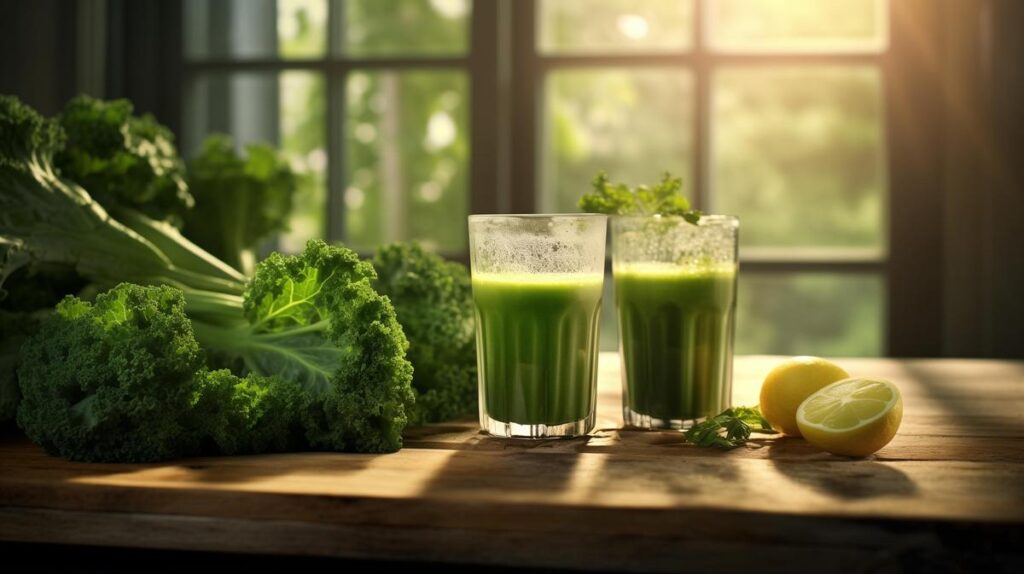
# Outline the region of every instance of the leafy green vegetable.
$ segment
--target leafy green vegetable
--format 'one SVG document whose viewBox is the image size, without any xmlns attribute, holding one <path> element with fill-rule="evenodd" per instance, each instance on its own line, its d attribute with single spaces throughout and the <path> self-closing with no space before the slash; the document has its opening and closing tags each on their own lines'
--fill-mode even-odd
<svg viewBox="0 0 1024 574">
<path fill-rule="evenodd" d="M 20 348 L 24 341 L 37 330 L 43 313 L 21 312 L 13 312 L 0 309 L 0 373 L 0 423 L 15 419 L 20 396 L 16 371 L 19 360 Z"/>
<path fill-rule="evenodd" d="M 279 377 L 262 377 L 252 374 L 239 378 L 227 370 L 208 371 L 203 369 L 195 377 L 193 395 L 195 399 L 191 420 L 203 443 L 202 452 L 228 455 L 299 450 L 305 447 L 304 433 L 301 427 L 301 417 L 310 400 L 298 383 Z"/>
<path fill-rule="evenodd" d="M 372 261 L 378 277 L 374 285 L 377 291 L 389 297 L 409 342 L 408 358 L 414 367 L 413 386 L 417 393 L 416 403 L 410 414 L 411 425 L 452 419 L 475 414 L 478 404 L 475 342 L 471 285 L 468 271 L 464 265 L 447 261 L 422 249 L 418 244 L 396 243 L 380 247 Z"/>
<path fill-rule="evenodd" d="M 108 286 L 127 281 L 143 284 L 166 284 L 225 293 L 240 293 L 244 286 L 244 276 L 191 243 L 169 224 L 151 219 L 132 209 L 118 208 L 117 220 L 81 187 L 58 176 L 53 167 L 52 157 L 64 139 L 60 127 L 11 96 L 0 96 L 0 241 L 18 247 L 19 264 L 45 262 L 71 265 L 84 277 Z"/>
<path fill-rule="evenodd" d="M 277 232 L 286 230 L 292 207 L 292 198 L 297 184 L 296 177 L 285 160 L 270 146 L 256 144 L 247 146 L 245 159 L 236 154 L 231 138 L 221 134 L 213 134 L 204 141 L 200 154 L 188 163 L 188 185 L 195 198 L 195 207 L 185 215 L 184 234 L 209 252 L 247 275 L 252 275 L 255 260 L 254 251 L 260 242 Z"/>
<path fill-rule="evenodd" d="M 192 378 L 202 363 L 201 353 L 184 310 L 185 303 L 180 291 L 167 287 L 142 287 L 125 283 L 97 297 L 95 305 L 70 296 L 58 305 L 55 314 L 23 346 L 18 376 L 22 397 L 17 419 L 30 438 L 49 452 L 74 460 L 91 461 L 146 461 L 164 459 L 195 450 L 197 437 L 186 425 L 192 402 Z"/>
<path fill-rule="evenodd" d="M 592 182 L 593 191 L 581 197 L 579 207 L 586 212 L 632 216 L 669 215 L 682 217 L 691 223 L 698 223 L 701 213 L 691 209 L 688 200 L 680 194 L 683 179 L 671 176 L 667 171 L 660 182 L 652 187 L 644 185 L 632 188 L 623 183 L 612 184 L 605 172 L 599 172 Z"/>
<path fill-rule="evenodd" d="M 133 106 L 127 99 L 104 101 L 81 95 L 71 100 L 58 119 L 67 136 L 67 145 L 55 155 L 55 164 L 63 176 L 88 189 L 93 198 L 111 212 L 120 207 L 132 208 L 154 219 L 166 220 L 179 228 L 184 216 L 194 203 L 185 181 L 184 164 L 177 155 L 171 131 L 156 121 L 151 115 L 132 116 Z"/>
<path fill-rule="evenodd" d="M 771 434 L 776 433 L 765 418 L 760 414 L 759 407 L 734 407 L 694 425 L 686 432 L 685 437 L 687 441 L 701 447 L 711 447 L 727 449 L 738 447 L 746 443 L 752 432 Z"/>
<path fill-rule="evenodd" d="M 387 452 L 401 448 L 401 433 L 407 421 L 406 409 L 415 401 L 411 386 L 412 369 L 405 357 L 408 344 L 389 300 L 373 290 L 370 282 L 376 277 L 372 267 L 350 250 L 312 239 L 301 255 L 285 256 L 275 253 L 259 264 L 244 297 L 244 324 L 218 325 L 196 320 L 196 333 L 204 347 L 241 357 L 249 371 L 266 376 L 277 375 L 299 383 L 312 401 L 302 420 L 310 447 L 367 452 Z M 226 308 L 225 302 L 197 303 L 196 310 Z"/>
<path fill-rule="evenodd" d="M 66 294 L 80 291 L 86 284 L 68 265 L 38 264 L 21 265 L 18 260 L 21 254 L 16 246 L 3 244 L 0 239 L 0 423 L 14 420 L 20 395 L 16 375 L 20 345 L 38 329 L 40 322 Z"/>
<path fill-rule="evenodd" d="M 56 175 L 51 160 L 61 141 L 59 128 L 13 98 L 0 98 L 0 243 L 17 248 L 17 261 L 70 264 L 86 278 L 103 286 L 122 282 L 174 286 L 197 338 L 214 355 L 255 375 L 238 382 L 223 373 L 194 376 L 199 365 L 179 361 L 193 382 L 187 387 L 193 409 L 216 409 L 217 400 L 202 401 L 197 386 L 219 396 L 233 396 L 221 412 L 226 418 L 204 427 L 195 423 L 125 417 L 113 422 L 96 414 L 84 395 L 43 396 L 47 415 L 31 404 L 19 419 L 53 452 L 80 459 L 129 460 L 167 456 L 186 451 L 182 443 L 172 444 L 168 437 L 189 426 L 179 440 L 215 444 L 220 451 L 243 452 L 280 448 L 282 444 L 236 432 L 264 427 L 263 418 L 230 418 L 242 404 L 250 414 L 269 413 L 271 404 L 300 405 L 297 417 L 304 447 L 384 453 L 399 448 L 407 411 L 413 400 L 406 339 L 389 300 L 373 290 L 374 269 L 352 251 L 313 240 L 300 256 L 273 255 L 257 267 L 252 281 L 190 241 L 169 224 L 122 205 L 108 211 L 79 186 Z M 120 380 L 139 381 L 117 406 L 149 414 L 166 400 L 169 414 L 181 411 L 177 395 L 143 386 L 168 386 L 154 376 L 167 369 L 161 354 L 181 353 L 189 337 L 167 342 L 145 333 L 141 320 L 125 317 L 141 333 L 131 338 L 154 345 L 133 355 L 135 360 L 109 364 L 91 375 L 96 388 L 121 388 Z M 88 347 L 89 336 L 106 345 L 121 344 L 95 333 L 55 344 L 58 351 L 49 350 L 42 335 L 20 355 L 19 383 L 26 398 L 54 386 L 45 382 L 49 369 L 70 388 L 70 371 L 84 361 L 86 370 L 99 369 Z M 139 313 L 150 322 L 178 326 L 177 306 Z M 89 311 L 88 303 L 62 303 L 66 322 Z M 152 437 L 127 440 L 105 433 L 122 432 L 136 424 Z M 267 421 L 266 427 L 291 428 L 291 419 L 284 415 Z M 299 391 L 290 391 L 274 377 L 294 383 Z M 56 427 L 57 437 L 46 433 L 47 424 Z"/>
</svg>

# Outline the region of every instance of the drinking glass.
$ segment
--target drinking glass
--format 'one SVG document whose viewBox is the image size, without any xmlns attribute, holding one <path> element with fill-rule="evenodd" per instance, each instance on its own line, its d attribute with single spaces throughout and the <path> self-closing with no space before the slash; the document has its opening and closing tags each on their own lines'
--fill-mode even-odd
<svg viewBox="0 0 1024 574">
<path fill-rule="evenodd" d="M 738 219 L 730 216 L 706 215 L 696 225 L 674 216 L 617 217 L 612 220 L 612 253 L 616 306 L 620 330 L 620 353 L 623 377 L 623 418 L 628 425 L 648 429 L 683 429 L 730 406 L 738 262 Z"/>
<path fill-rule="evenodd" d="M 475 215 L 468 217 L 473 294 L 477 332 L 478 370 L 481 429 L 495 436 L 540 438 L 577 436 L 591 431 L 595 420 L 597 362 L 607 221 L 604 215 Z"/>
</svg>

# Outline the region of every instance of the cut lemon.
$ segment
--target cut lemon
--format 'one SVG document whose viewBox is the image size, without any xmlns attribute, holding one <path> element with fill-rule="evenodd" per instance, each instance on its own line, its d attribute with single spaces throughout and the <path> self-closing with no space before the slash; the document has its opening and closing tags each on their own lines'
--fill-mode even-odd
<svg viewBox="0 0 1024 574">
<path fill-rule="evenodd" d="M 809 396 L 827 385 L 850 376 L 847 372 L 836 364 L 822 358 L 806 356 L 797 356 L 784 361 L 771 370 L 763 382 L 760 393 L 760 407 L 762 414 L 774 429 L 791 436 L 801 436 L 795 417 L 797 409 Z"/>
<path fill-rule="evenodd" d="M 835 382 L 810 395 L 797 409 L 796 420 L 803 437 L 813 445 L 834 454 L 858 457 L 864 457 L 877 451 L 890 442 L 895 435 L 902 419 L 903 404 L 900 392 L 892 382 L 878 379 L 851 378 Z"/>
</svg>

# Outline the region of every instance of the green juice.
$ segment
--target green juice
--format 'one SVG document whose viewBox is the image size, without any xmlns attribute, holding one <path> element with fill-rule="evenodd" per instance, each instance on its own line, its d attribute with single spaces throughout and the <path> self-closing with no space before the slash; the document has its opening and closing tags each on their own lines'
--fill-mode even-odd
<svg viewBox="0 0 1024 574">
<path fill-rule="evenodd" d="M 527 425 L 557 425 L 580 421 L 592 415 L 595 403 L 598 350 L 598 326 L 603 277 L 598 275 L 542 274 L 474 274 L 472 281 L 477 323 L 477 339 L 482 413 L 500 422 Z"/>
<path fill-rule="evenodd" d="M 728 407 L 731 399 L 731 371 L 736 285 L 735 265 L 700 268 L 689 268 L 665 264 L 649 263 L 628 265 L 615 269 L 614 276 L 624 375 L 624 415 L 628 422 L 642 426 L 679 428 L 691 420 L 716 414 Z M 659 421 L 639 421 L 648 418 Z"/>
</svg>

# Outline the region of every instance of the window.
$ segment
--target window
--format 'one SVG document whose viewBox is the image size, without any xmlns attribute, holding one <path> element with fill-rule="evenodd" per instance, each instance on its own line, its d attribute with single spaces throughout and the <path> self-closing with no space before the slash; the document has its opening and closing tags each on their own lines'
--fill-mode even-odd
<svg viewBox="0 0 1024 574">
<path fill-rule="evenodd" d="M 890 5 L 883 0 L 185 0 L 185 154 L 195 151 L 205 133 L 226 130 L 242 142 L 260 139 L 282 146 L 304 179 L 291 232 L 278 241 L 281 248 L 295 251 L 308 237 L 326 237 L 366 251 L 383 241 L 413 238 L 449 256 L 466 259 L 465 215 L 471 211 L 574 211 L 577 199 L 600 168 L 619 181 L 647 182 L 666 170 L 682 175 L 699 209 L 740 215 L 742 265 L 737 340 L 738 352 L 876 355 L 886 351 L 886 326 L 889 176 L 885 102 L 890 39 Z M 614 321 L 608 313 L 606 348 L 614 348 Z"/>
<path fill-rule="evenodd" d="M 530 68 L 542 97 L 536 204 L 542 210 L 571 210 L 590 178 L 600 169 L 630 183 L 650 182 L 664 169 L 682 175 L 699 209 L 740 216 L 742 268 L 736 345 L 739 353 L 877 355 L 884 352 L 887 171 L 884 100 L 884 63 L 888 47 L 888 3 L 877 0 L 708 0 L 689 2 L 666 0 L 537 0 L 531 4 L 537 27 Z"/>
<path fill-rule="evenodd" d="M 195 153 L 203 137 L 214 131 L 231 133 L 240 147 L 250 141 L 264 140 L 281 147 L 303 179 L 290 232 L 280 238 L 278 247 L 288 251 L 300 250 L 307 238 L 325 237 L 367 252 L 385 240 L 412 239 L 443 253 L 457 256 L 466 249 L 465 219 L 468 212 L 468 178 L 469 168 L 467 63 L 469 0 L 188 0 L 184 3 L 186 92 L 184 96 L 185 155 Z"/>
</svg>

